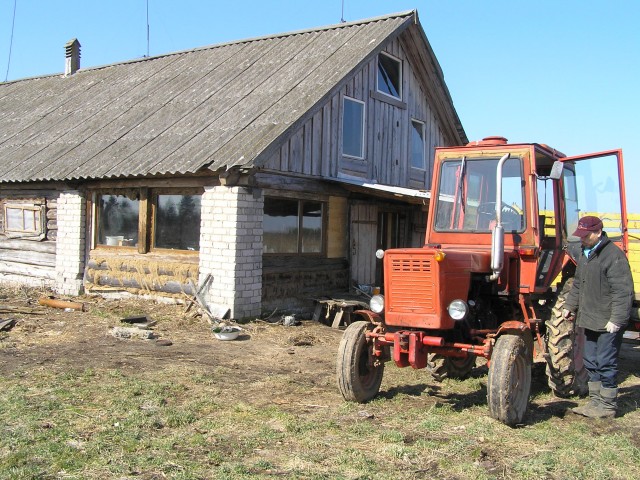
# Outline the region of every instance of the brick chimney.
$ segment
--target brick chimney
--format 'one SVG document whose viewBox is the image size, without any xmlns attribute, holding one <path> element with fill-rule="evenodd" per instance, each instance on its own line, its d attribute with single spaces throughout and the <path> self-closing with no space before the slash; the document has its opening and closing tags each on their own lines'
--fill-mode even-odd
<svg viewBox="0 0 640 480">
<path fill-rule="evenodd" d="M 80 55 L 81 45 L 78 40 L 74 38 L 65 44 L 65 76 L 73 75 L 80 67 Z"/>
</svg>

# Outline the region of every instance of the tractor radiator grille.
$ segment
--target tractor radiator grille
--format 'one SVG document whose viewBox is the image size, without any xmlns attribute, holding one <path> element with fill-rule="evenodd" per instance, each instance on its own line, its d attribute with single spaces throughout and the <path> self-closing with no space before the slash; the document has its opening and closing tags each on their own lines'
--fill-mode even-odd
<svg viewBox="0 0 640 480">
<path fill-rule="evenodd" d="M 389 278 L 387 297 L 389 311 L 397 313 L 434 313 L 436 302 L 436 273 L 433 267 L 434 258 L 421 256 L 406 258 L 392 258 L 385 273 Z"/>
</svg>

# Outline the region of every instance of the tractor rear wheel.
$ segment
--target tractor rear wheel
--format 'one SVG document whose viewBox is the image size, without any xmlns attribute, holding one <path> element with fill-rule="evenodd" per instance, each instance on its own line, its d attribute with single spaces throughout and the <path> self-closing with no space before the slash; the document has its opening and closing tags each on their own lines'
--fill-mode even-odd
<svg viewBox="0 0 640 480">
<path fill-rule="evenodd" d="M 574 278 L 568 278 L 557 295 L 555 302 L 552 306 L 550 318 L 546 322 L 546 335 L 548 355 L 546 370 L 548 384 L 555 396 L 562 397 L 568 397 L 573 394 L 582 395 L 587 394 L 587 384 L 588 376 L 583 362 L 584 330 L 575 326 L 575 321 L 569 321 L 562 316 L 562 311 L 568 294 L 573 284 Z"/>
<path fill-rule="evenodd" d="M 338 349 L 337 362 L 337 380 L 339 389 L 345 400 L 363 403 L 373 398 L 379 391 L 384 371 L 384 363 L 372 355 L 372 344 L 366 340 L 365 332 L 373 325 L 366 321 L 358 321 L 349 325 L 345 330 Z"/>
<path fill-rule="evenodd" d="M 532 352 L 522 336 L 511 334 L 504 334 L 497 339 L 491 356 L 488 377 L 487 389 L 488 406 L 491 417 L 501 421 L 509 426 L 513 426 L 522 422 L 528 406 L 531 383 Z"/>
<path fill-rule="evenodd" d="M 428 354 L 427 370 L 435 380 L 440 382 L 447 378 L 463 379 L 467 378 L 475 366 L 476 360 L 476 355 L 470 354 L 465 358 L 449 357 L 434 353 Z"/>
</svg>

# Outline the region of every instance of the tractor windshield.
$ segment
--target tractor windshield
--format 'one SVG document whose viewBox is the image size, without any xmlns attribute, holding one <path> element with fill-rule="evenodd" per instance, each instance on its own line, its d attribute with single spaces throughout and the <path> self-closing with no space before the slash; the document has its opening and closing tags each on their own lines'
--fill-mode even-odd
<svg viewBox="0 0 640 480">
<path fill-rule="evenodd" d="M 463 157 L 442 162 L 437 195 L 435 231 L 484 232 L 490 232 L 495 224 L 496 198 L 496 176 L 499 157 L 467 158 Z M 506 232 L 522 232 L 525 227 L 524 196 L 524 185 L 522 171 L 522 159 L 515 157 L 506 161 L 503 168 L 502 189 L 502 223 Z"/>
</svg>

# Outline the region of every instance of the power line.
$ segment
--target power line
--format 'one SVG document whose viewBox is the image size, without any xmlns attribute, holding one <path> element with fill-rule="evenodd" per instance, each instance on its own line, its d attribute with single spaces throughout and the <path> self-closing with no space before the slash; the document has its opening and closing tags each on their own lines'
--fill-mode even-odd
<svg viewBox="0 0 640 480">
<path fill-rule="evenodd" d="M 14 0 L 14 4 L 13 13 L 11 33 L 10 39 L 9 50 L 7 65 L 5 77 L 5 83 L 8 79 L 8 77 L 10 66 L 12 52 L 12 48 L 14 33 L 15 20 L 16 14 L 17 0 Z"/>
</svg>

